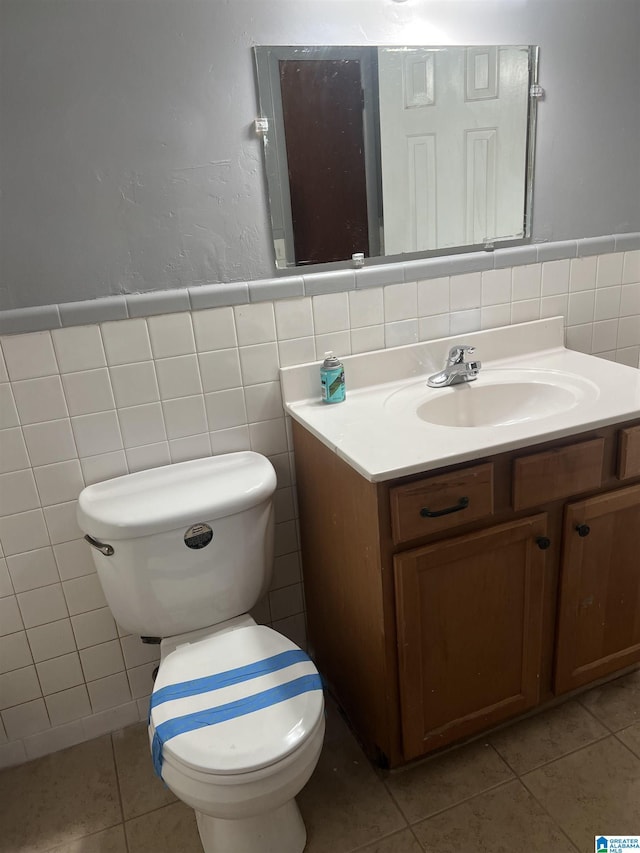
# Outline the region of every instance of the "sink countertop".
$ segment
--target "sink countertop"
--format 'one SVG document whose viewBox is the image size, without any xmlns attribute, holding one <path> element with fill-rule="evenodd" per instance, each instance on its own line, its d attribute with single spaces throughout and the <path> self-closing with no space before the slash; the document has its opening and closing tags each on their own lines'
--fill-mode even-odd
<svg viewBox="0 0 640 853">
<path fill-rule="evenodd" d="M 372 483 L 426 471 L 578 433 L 609 424 L 640 418 L 640 370 L 564 348 L 564 318 L 560 317 L 499 328 L 341 358 L 344 364 L 347 394 L 345 402 L 328 405 L 320 401 L 320 362 L 284 368 L 279 373 L 286 412 Z M 491 377 L 512 370 L 520 381 L 527 371 L 546 371 L 550 379 L 572 377 L 589 390 L 582 399 L 569 409 L 533 419 L 499 425 L 466 427 L 441 426 L 423 421 L 405 404 L 415 388 L 416 407 L 423 392 L 432 397 L 449 389 L 427 389 L 427 377 L 441 370 L 451 345 L 466 344 L 477 347 L 471 358 L 482 361 L 482 370 L 473 385 L 491 381 Z M 399 406 L 387 405 L 388 397 L 402 390 L 405 403 Z"/>
</svg>

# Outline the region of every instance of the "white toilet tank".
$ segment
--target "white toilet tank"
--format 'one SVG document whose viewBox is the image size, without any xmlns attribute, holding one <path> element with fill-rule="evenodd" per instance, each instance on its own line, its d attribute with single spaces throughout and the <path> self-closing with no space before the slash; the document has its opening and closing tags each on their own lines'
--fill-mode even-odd
<svg viewBox="0 0 640 853">
<path fill-rule="evenodd" d="M 126 630 L 142 636 L 167 637 L 214 625 L 250 610 L 268 588 L 272 573 L 274 528 L 272 498 L 276 485 L 276 474 L 269 460 L 255 452 L 245 451 L 169 465 L 123 476 L 89 486 L 80 493 L 77 514 L 80 529 L 93 540 L 91 549 L 103 590 L 116 621 Z"/>
</svg>

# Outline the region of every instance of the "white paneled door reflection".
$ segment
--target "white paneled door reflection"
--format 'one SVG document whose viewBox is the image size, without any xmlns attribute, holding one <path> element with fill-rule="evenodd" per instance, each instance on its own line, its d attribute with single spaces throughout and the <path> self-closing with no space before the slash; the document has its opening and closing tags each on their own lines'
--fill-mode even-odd
<svg viewBox="0 0 640 853">
<path fill-rule="evenodd" d="M 510 47 L 453 48 L 379 48 L 380 118 L 385 255 L 481 243 L 498 238 L 522 236 L 524 220 L 529 68 L 527 48 Z"/>
</svg>

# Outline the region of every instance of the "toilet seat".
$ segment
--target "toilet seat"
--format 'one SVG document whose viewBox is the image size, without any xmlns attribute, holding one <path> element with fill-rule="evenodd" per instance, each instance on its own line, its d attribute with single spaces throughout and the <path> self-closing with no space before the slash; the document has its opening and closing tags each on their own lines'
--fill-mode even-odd
<svg viewBox="0 0 640 853">
<path fill-rule="evenodd" d="M 317 729 L 324 707 L 321 681 L 314 664 L 294 643 L 266 626 L 251 625 L 197 639 L 179 646 L 162 660 L 152 695 L 149 727 L 156 771 L 160 776 L 164 756 L 174 768 L 183 767 L 186 774 L 221 776 L 249 774 L 279 763 L 298 750 Z"/>
</svg>

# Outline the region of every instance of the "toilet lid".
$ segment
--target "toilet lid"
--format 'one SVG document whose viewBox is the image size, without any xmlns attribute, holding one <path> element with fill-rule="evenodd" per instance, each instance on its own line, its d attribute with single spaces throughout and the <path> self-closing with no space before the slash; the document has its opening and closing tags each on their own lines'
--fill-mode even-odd
<svg viewBox="0 0 640 853">
<path fill-rule="evenodd" d="M 177 648 L 162 661 L 151 698 L 150 725 L 153 736 L 153 754 L 156 771 L 160 776 L 163 756 L 169 755 L 172 759 L 200 772 L 216 774 L 237 774 L 259 769 L 277 762 L 298 748 L 316 726 L 323 711 L 322 683 L 314 665 L 307 655 L 292 642 L 266 626 L 252 625 L 217 634 Z"/>
</svg>

